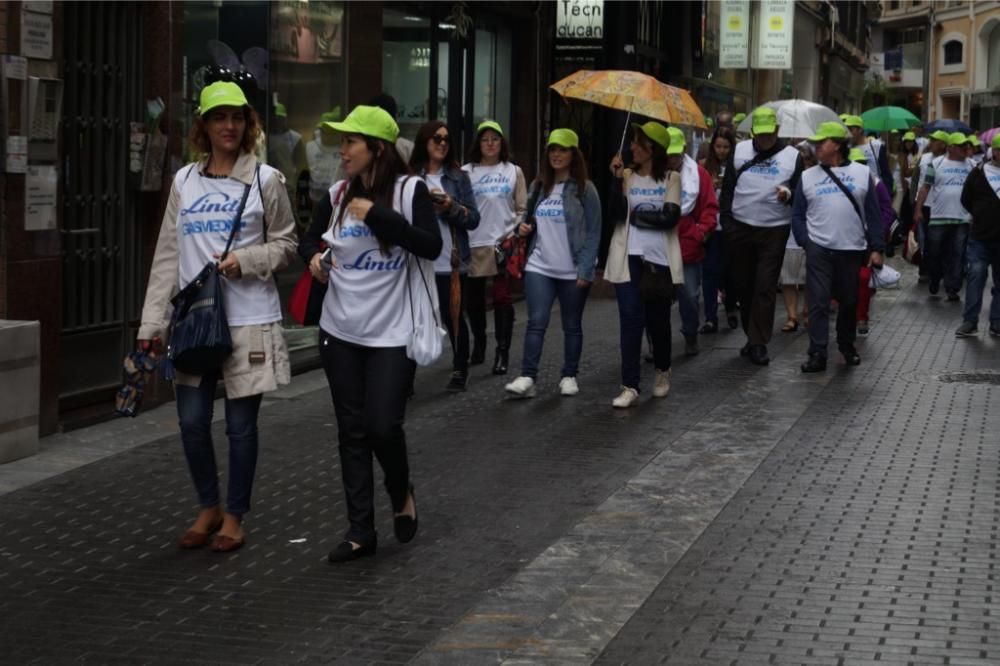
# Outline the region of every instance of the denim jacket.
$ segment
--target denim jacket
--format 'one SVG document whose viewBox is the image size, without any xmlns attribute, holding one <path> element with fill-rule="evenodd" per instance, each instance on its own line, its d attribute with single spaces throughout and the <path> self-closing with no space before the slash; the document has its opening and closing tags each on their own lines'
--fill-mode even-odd
<svg viewBox="0 0 1000 666">
<path fill-rule="evenodd" d="M 460 272 L 467 272 L 471 259 L 471 255 L 468 232 L 478 227 L 480 220 L 480 216 L 468 174 L 459 168 L 445 167 L 441 172 L 442 189 L 451 197 L 454 203 L 449 213 L 438 216 L 441 222 L 455 228 L 459 249 L 461 266 Z M 426 165 L 420 169 L 419 175 L 424 178 L 427 174 Z"/>
<path fill-rule="evenodd" d="M 599 245 L 601 237 L 602 217 L 600 198 L 595 187 L 591 181 L 587 180 L 582 201 L 577 195 L 577 183 L 569 179 L 563 189 L 563 205 L 570 248 L 578 273 L 578 278 L 590 282 L 594 280 Z M 542 192 L 541 181 L 535 180 L 529 191 L 526 218 L 534 229 L 534 212 Z M 528 257 L 535 248 L 536 235 L 533 230 L 528 241 Z"/>
</svg>

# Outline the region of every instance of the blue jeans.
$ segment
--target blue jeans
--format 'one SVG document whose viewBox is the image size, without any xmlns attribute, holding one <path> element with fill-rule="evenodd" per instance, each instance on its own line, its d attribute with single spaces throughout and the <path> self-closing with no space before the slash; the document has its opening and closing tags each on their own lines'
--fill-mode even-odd
<svg viewBox="0 0 1000 666">
<path fill-rule="evenodd" d="M 525 271 L 525 293 L 528 309 L 528 320 L 522 362 L 522 376 L 536 379 L 546 331 L 554 302 L 558 297 L 564 337 L 564 360 L 560 377 L 576 377 L 583 345 L 582 316 L 589 289 L 577 287 L 576 279 L 565 280 L 552 278 L 530 271 Z"/>
<path fill-rule="evenodd" d="M 969 223 L 960 224 L 942 224 L 929 226 L 927 236 L 927 253 L 929 260 L 929 278 L 932 283 L 940 282 L 943 278 L 945 291 L 950 294 L 959 292 L 962 284 L 963 259 L 968 237 Z"/>
<path fill-rule="evenodd" d="M 203 376 L 199 387 L 175 385 L 176 402 L 183 446 L 189 469 L 202 507 L 209 508 L 219 505 L 218 475 L 211 433 L 211 427 L 216 386 L 221 376 L 219 370 Z M 258 437 L 257 420 L 262 394 L 225 400 L 226 431 L 229 441 L 229 475 L 226 512 L 240 516 L 248 512 L 258 453 Z"/>
<path fill-rule="evenodd" d="M 621 365 L 622 386 L 639 390 L 640 374 L 640 363 L 644 327 L 649 335 L 656 369 L 667 371 L 671 366 L 671 339 L 670 316 L 671 303 L 669 299 L 652 302 L 643 302 L 640 295 L 639 284 L 642 273 L 642 261 L 640 257 L 629 255 L 630 282 L 615 284 L 616 295 L 619 311 L 620 329 Z"/>
<path fill-rule="evenodd" d="M 705 257 L 702 264 L 704 311 L 706 322 L 717 323 L 718 294 L 720 290 L 725 291 L 725 309 L 727 313 L 736 311 L 736 304 L 733 292 L 726 280 L 723 232 L 715 229 L 710 236 L 705 246 Z"/>
<path fill-rule="evenodd" d="M 702 262 L 688 264 L 686 262 L 683 267 L 684 281 L 683 287 L 677 290 L 678 303 L 681 319 L 681 332 L 686 337 L 697 336 L 699 324 L 699 311 L 698 304 L 702 281 Z"/>
<path fill-rule="evenodd" d="M 1000 287 L 998 287 L 998 272 L 1000 272 L 1000 241 L 985 242 L 970 238 L 967 245 L 966 275 L 967 279 L 963 320 L 974 323 L 978 323 L 988 272 L 992 270 L 993 284 L 991 291 L 992 299 L 989 316 L 990 325 L 994 327 L 1000 327 Z"/>
</svg>

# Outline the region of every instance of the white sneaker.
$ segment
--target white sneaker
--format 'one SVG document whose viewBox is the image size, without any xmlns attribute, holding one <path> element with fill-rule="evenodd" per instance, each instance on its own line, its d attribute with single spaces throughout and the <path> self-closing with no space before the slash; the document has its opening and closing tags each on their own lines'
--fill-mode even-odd
<svg viewBox="0 0 1000 666">
<path fill-rule="evenodd" d="M 562 396 L 574 396 L 578 394 L 579 390 L 578 384 L 575 377 L 563 377 L 559 383 L 560 392 Z"/>
<path fill-rule="evenodd" d="M 512 396 L 522 398 L 529 398 L 535 396 L 534 380 L 526 376 L 520 376 L 505 386 L 506 392 Z"/>
<path fill-rule="evenodd" d="M 666 371 L 656 370 L 653 390 L 652 395 L 658 398 L 666 397 L 670 391 L 671 369 L 667 369 Z"/>
<path fill-rule="evenodd" d="M 633 406 L 639 401 L 639 394 L 637 390 L 629 387 L 622 386 L 622 392 L 612 402 L 613 408 L 628 408 Z"/>
</svg>

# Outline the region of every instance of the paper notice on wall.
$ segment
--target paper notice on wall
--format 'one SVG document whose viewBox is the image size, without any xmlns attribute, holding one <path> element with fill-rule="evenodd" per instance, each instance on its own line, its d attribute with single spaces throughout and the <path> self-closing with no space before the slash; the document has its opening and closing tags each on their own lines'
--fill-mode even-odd
<svg viewBox="0 0 1000 666">
<path fill-rule="evenodd" d="M 27 168 L 25 180 L 25 231 L 56 229 L 57 182 L 57 170 L 55 166 L 39 165 L 34 165 Z"/>
<path fill-rule="evenodd" d="M 21 39 L 22 55 L 31 58 L 48 60 L 52 58 L 53 48 L 53 17 L 49 14 L 30 12 L 26 6 L 22 14 Z"/>
<path fill-rule="evenodd" d="M 758 24 L 754 67 L 760 69 L 792 69 L 793 28 L 795 4 L 792 0 L 762 0 L 759 6 L 760 12 Z"/>
<path fill-rule="evenodd" d="M 748 50 L 750 30 L 750 3 L 743 0 L 723 0 L 720 4 L 720 28 L 719 65 L 720 69 L 745 69 L 748 65 Z"/>
</svg>

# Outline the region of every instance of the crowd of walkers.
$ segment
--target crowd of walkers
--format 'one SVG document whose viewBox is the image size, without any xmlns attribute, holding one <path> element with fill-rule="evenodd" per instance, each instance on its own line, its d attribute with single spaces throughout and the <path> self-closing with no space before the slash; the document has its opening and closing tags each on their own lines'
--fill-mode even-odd
<svg viewBox="0 0 1000 666">
<path fill-rule="evenodd" d="M 202 159 L 180 170 L 174 179 L 154 258 L 138 337 L 144 349 L 156 349 L 169 332 L 172 295 L 192 281 L 206 262 L 218 261 L 233 350 L 220 369 L 198 375 L 177 373 L 175 383 L 183 446 L 201 509 L 179 546 L 231 553 L 246 542 L 242 518 L 249 510 L 258 449 L 257 417 L 262 394 L 290 381 L 289 358 L 281 330 L 282 308 L 273 277 L 298 252 L 316 282 L 326 286 L 319 321 L 319 347 L 336 414 L 348 529 L 328 560 L 342 562 L 374 554 L 377 547 L 374 460 L 379 461 L 392 507 L 395 538 L 404 543 L 415 537 L 419 522 L 403 427 L 416 366 L 409 347 L 418 329 L 412 275 L 428 265 L 427 296 L 434 299 L 450 344 L 452 373 L 446 390 L 466 391 L 470 367 L 487 362 L 487 300 L 492 302 L 495 345 L 492 374 L 508 375 L 515 317 L 511 293 L 515 276 L 522 277 L 528 316 L 519 368 L 504 390 L 512 398 L 536 395 L 544 339 L 557 299 L 563 339 L 558 392 L 565 397 L 578 394 L 584 311 L 597 269 L 604 209 L 614 221 L 603 278 L 613 285 L 619 314 L 621 387 L 611 406 L 627 409 L 639 403 L 644 340 L 649 345 L 653 398 L 665 398 L 671 390 L 672 304 L 677 301 L 685 355 L 699 354 L 699 337 L 720 331 L 719 304 L 729 329 L 742 328 L 746 340 L 739 354 L 755 365 L 767 365 L 779 292 L 787 310 L 782 332 L 808 328 L 809 348 L 802 372 L 827 369 L 830 315 L 836 310 L 835 342 L 848 367 L 861 363 L 855 338 L 868 332 L 872 294 L 884 269 L 883 256 L 912 228 L 923 254 L 921 270 L 933 295 L 943 283 L 948 300 L 957 300 L 964 279 L 967 303 L 958 335 L 975 335 L 988 268 L 1000 268 L 1000 136 L 985 155 L 963 133 L 867 137 L 857 115 L 821 124 L 812 136 L 782 139 L 775 111 L 765 106 L 751 112 L 749 138 L 737 133 L 732 114 L 721 113 L 697 160 L 689 152 L 685 132 L 652 119 L 631 124 L 628 156 L 611 155 L 612 188 L 602 194 L 591 180 L 576 131 L 560 127 L 548 133 L 538 175 L 530 184 L 511 156 L 504 128 L 492 119 L 480 123 L 464 166 L 445 122 L 428 121 L 401 155 L 399 129 L 385 95 L 352 110 L 343 120 L 324 120 L 323 130 L 339 136 L 340 178 L 318 199 L 310 227 L 297 238 L 283 175 L 255 158 L 261 122 L 237 84 L 222 81 L 206 85 L 189 141 Z M 229 459 L 228 493 L 222 509 L 211 431 L 213 399 L 218 382 L 224 382 Z M 1000 299 L 994 286 L 989 333 L 1000 336 Z"/>
</svg>

